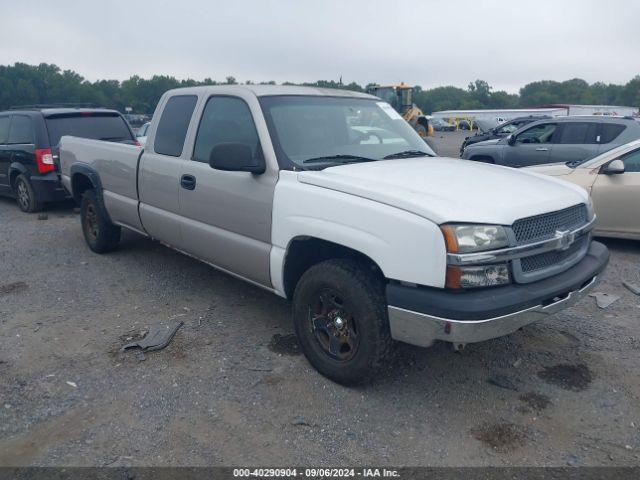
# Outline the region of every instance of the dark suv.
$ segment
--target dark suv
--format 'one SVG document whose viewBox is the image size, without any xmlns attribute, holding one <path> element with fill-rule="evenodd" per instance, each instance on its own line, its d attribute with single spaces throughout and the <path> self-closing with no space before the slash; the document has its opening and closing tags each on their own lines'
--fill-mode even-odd
<svg viewBox="0 0 640 480">
<path fill-rule="evenodd" d="M 460 148 L 460 156 L 462 156 L 465 148 L 469 145 L 481 142 L 482 141 L 502 138 L 513 133 L 517 130 L 526 125 L 535 121 L 546 119 L 550 119 L 551 117 L 544 115 L 534 116 L 517 117 L 501 124 L 484 132 L 465 138 Z"/>
<path fill-rule="evenodd" d="M 0 195 L 15 197 L 21 210 L 28 212 L 37 212 L 44 203 L 63 200 L 69 196 L 60 183 L 56 172 L 57 148 L 61 136 L 65 135 L 137 144 L 135 137 L 129 126 L 120 113 L 114 110 L 94 108 L 52 108 L 36 106 L 32 107 L 22 107 L 0 112 Z"/>
</svg>

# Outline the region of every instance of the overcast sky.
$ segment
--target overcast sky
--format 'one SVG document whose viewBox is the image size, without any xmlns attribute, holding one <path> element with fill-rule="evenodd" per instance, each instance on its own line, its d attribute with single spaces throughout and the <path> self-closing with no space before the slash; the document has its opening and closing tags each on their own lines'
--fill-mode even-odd
<svg viewBox="0 0 640 480">
<path fill-rule="evenodd" d="M 125 79 L 135 74 L 146 77 L 156 74 L 199 79 L 209 77 L 220 80 L 231 74 L 240 82 L 270 80 L 299 82 L 343 78 L 343 82 L 403 82 L 430 87 L 441 85 L 466 86 L 472 79 L 485 79 L 495 88 L 516 92 L 523 84 L 540 79 L 562 80 L 579 77 L 591 82 L 625 83 L 640 72 L 640 1 L 636 0 L 341 0 L 153 0 L 63 0 L 47 1 L 25 0 L 0 0 L 2 24 L 0 31 L 0 64 L 48 62 L 76 71 L 88 79 Z"/>
</svg>

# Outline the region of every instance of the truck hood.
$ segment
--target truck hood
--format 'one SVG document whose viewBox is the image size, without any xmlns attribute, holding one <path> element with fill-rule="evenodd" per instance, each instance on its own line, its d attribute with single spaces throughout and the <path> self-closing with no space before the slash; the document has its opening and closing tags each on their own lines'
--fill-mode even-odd
<svg viewBox="0 0 640 480">
<path fill-rule="evenodd" d="M 318 171 L 303 171 L 298 174 L 298 182 L 330 189 L 382 203 L 417 214 L 436 223 L 457 222 L 486 223 L 509 225 L 517 219 L 561 209 L 587 201 L 587 193 L 578 186 L 554 178 L 505 167 L 458 159 L 421 157 L 417 158 L 389 160 L 337 166 Z"/>
<path fill-rule="evenodd" d="M 574 171 L 563 163 L 558 163 L 554 164 L 540 165 L 538 166 L 526 167 L 522 170 L 532 172 L 544 175 L 557 176 L 563 176 L 568 175 Z"/>
</svg>

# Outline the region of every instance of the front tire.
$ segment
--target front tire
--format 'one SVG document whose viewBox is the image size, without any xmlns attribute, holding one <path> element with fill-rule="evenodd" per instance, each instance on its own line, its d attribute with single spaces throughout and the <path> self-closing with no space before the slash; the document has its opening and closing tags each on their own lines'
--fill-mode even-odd
<svg viewBox="0 0 640 480">
<path fill-rule="evenodd" d="M 34 213 L 42 209 L 42 204 L 37 199 L 34 189 L 29 180 L 24 174 L 20 174 L 16 179 L 14 186 L 17 204 L 22 211 L 26 213 Z"/>
<path fill-rule="evenodd" d="M 392 348 L 383 282 L 363 266 L 352 260 L 334 259 L 316 264 L 304 273 L 296 287 L 293 300 L 293 318 L 296 334 L 302 350 L 308 360 L 321 374 L 338 383 L 346 385 L 362 384 L 371 381 L 383 365 Z"/>
<path fill-rule="evenodd" d="M 109 219 L 104 207 L 98 199 L 94 190 L 88 190 L 83 193 L 81 204 L 81 224 L 85 240 L 90 249 L 96 253 L 106 253 L 112 251 L 117 247 L 120 240 L 121 231 L 120 227 L 113 224 Z"/>
</svg>

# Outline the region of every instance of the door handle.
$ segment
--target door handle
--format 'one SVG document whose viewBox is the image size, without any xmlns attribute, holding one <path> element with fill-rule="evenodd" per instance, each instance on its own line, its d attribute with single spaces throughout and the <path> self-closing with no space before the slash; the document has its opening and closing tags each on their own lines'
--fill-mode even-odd
<svg viewBox="0 0 640 480">
<path fill-rule="evenodd" d="M 196 187 L 196 180 L 195 176 L 191 175 L 182 175 L 181 179 L 180 180 L 181 187 L 188 190 L 194 190 Z"/>
<path fill-rule="evenodd" d="M 536 148 L 536 151 L 548 151 L 548 148 L 542 147 L 538 148 Z"/>
</svg>

